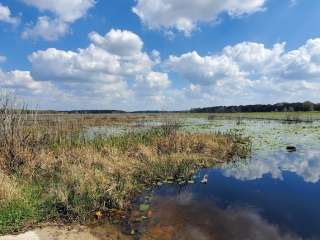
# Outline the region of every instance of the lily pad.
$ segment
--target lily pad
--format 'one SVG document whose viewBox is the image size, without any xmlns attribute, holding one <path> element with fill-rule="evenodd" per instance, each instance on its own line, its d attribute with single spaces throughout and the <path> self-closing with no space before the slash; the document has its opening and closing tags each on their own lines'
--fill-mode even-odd
<svg viewBox="0 0 320 240">
<path fill-rule="evenodd" d="M 145 212 L 149 210 L 150 206 L 151 205 L 146 204 L 141 204 L 139 207 L 139 209 L 141 212 Z"/>
</svg>

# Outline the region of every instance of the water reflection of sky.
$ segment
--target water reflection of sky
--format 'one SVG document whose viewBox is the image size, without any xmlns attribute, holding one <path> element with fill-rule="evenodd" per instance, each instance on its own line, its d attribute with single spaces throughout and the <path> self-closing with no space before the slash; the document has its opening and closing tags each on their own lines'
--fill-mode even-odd
<svg viewBox="0 0 320 240">
<path fill-rule="evenodd" d="M 246 240 L 251 239 L 293 239 L 320 239 L 320 210 L 319 206 L 320 190 L 320 183 L 311 183 L 291 172 L 285 171 L 281 172 L 282 180 L 273 178 L 270 174 L 266 174 L 262 177 L 247 181 L 225 176 L 224 170 L 214 169 L 216 170 L 203 170 L 199 175 L 200 180 L 205 174 L 209 174 L 209 181 L 206 185 L 198 183 L 184 187 L 171 185 L 163 186 L 155 192 L 155 196 L 153 204 L 155 213 L 156 222 L 162 226 L 171 226 L 178 235 L 174 238 L 162 238 L 166 239 L 201 239 L 191 236 L 194 232 L 206 239 L 219 239 L 223 240 L 232 239 Z M 151 229 L 155 228 L 158 224 L 153 224 Z M 187 237 L 183 233 L 188 233 Z"/>
<path fill-rule="evenodd" d="M 299 176 L 303 178 L 305 182 L 315 183 L 319 181 L 320 177 L 320 150 L 301 150 L 295 153 L 288 153 L 280 151 L 274 153 L 264 154 L 256 156 L 252 159 L 241 164 L 231 165 L 226 166 L 223 170 L 223 174 L 228 177 L 233 177 L 240 180 L 253 180 L 261 178 L 266 174 L 270 174 L 275 179 L 283 179 L 283 172 L 285 171 L 294 173 Z"/>
<path fill-rule="evenodd" d="M 301 239 L 298 235 L 288 230 L 285 230 L 263 218 L 257 210 L 249 207 L 237 208 L 227 207 L 229 208 L 223 208 L 210 201 L 205 200 L 200 202 L 190 191 L 182 191 L 173 196 L 159 197 L 154 203 L 154 210 L 155 208 L 154 219 L 155 219 L 142 239 L 165 239 L 188 240 L 210 240 L 214 239 L 219 240 L 269 240 L 296 240 Z"/>
<path fill-rule="evenodd" d="M 303 239 L 307 240 L 320 239 L 320 210 L 319 206 L 320 192 L 320 155 L 319 122 L 312 124 L 282 124 L 281 122 L 247 121 L 237 126 L 234 121 L 228 121 L 221 125 L 221 121 L 216 121 L 209 124 L 192 125 L 186 126 L 187 130 L 205 132 L 219 130 L 226 131 L 237 129 L 243 133 L 253 137 L 253 153 L 252 158 L 216 169 L 203 170 L 199 173 L 198 183 L 184 187 L 166 185 L 156 190 L 153 204 L 156 220 L 151 223 L 145 239 L 205 239 L 262 240 L 266 239 L 293 240 Z M 287 144 L 297 146 L 298 152 L 288 153 L 286 149 Z M 209 182 L 205 185 L 199 182 L 206 173 L 209 177 Z M 161 238 L 157 238 L 160 234 Z"/>
</svg>

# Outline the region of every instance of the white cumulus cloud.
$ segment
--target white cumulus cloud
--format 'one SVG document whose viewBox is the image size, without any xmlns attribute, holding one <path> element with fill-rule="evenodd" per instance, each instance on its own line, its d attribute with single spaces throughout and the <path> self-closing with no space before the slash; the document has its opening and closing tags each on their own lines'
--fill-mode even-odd
<svg viewBox="0 0 320 240">
<path fill-rule="evenodd" d="M 50 41 L 54 41 L 65 35 L 69 30 L 69 26 L 65 22 L 61 21 L 58 19 L 52 19 L 46 16 L 43 16 L 38 18 L 37 23 L 33 26 L 27 27 L 23 33 L 22 32 L 22 37 L 26 39 L 28 38 L 35 39 L 41 37 L 46 40 Z"/>
<path fill-rule="evenodd" d="M 17 70 L 6 72 L 0 69 L 0 87 L 3 89 L 9 89 L 19 94 L 31 95 L 36 94 L 43 93 L 43 92 L 52 90 L 53 87 L 51 83 L 45 82 L 40 82 L 33 80 L 29 71 L 21 71 Z"/>
<path fill-rule="evenodd" d="M 70 25 L 87 14 L 88 10 L 96 4 L 95 0 L 57 0 L 53 1 L 49 0 L 22 0 L 27 4 L 36 8 L 43 13 L 48 13 L 53 14 L 53 17 L 46 15 L 38 17 L 37 21 L 34 25 L 28 26 L 22 34 L 22 38 L 42 38 L 49 41 L 55 41 L 69 32 Z"/>
<path fill-rule="evenodd" d="M 241 104 L 246 104 L 251 101 L 264 103 L 267 101 L 296 101 L 306 99 L 306 95 L 316 101 L 320 100 L 316 95 L 319 93 L 320 75 L 320 39 L 310 39 L 302 46 L 295 50 L 285 52 L 285 43 L 280 43 L 276 44 L 271 48 L 267 48 L 262 44 L 251 42 L 243 42 L 233 46 L 227 46 L 219 53 L 205 56 L 201 56 L 195 51 L 186 53 L 179 56 L 170 56 L 163 65 L 167 71 L 176 73 L 191 86 L 184 90 L 193 95 L 197 89 L 198 96 L 209 102 L 215 102 L 215 104 L 234 104 L 234 99 L 239 99 Z"/>
<path fill-rule="evenodd" d="M 171 84 L 167 74 L 155 71 L 154 68 L 157 63 L 159 56 L 154 56 L 157 51 L 153 51 L 150 55 L 143 51 L 143 42 L 137 34 L 124 30 L 117 30 L 113 29 L 103 36 L 95 32 L 89 34 L 91 44 L 86 48 L 75 51 L 65 51 L 52 48 L 42 51 L 37 51 L 28 56 L 32 66 L 32 77 L 38 81 L 48 81 L 53 83 L 58 88 L 63 91 L 67 91 L 76 97 L 80 96 L 115 102 L 124 101 L 131 101 L 131 104 L 136 101 L 139 96 L 144 96 L 143 92 L 147 92 L 150 99 L 158 99 L 162 92 Z"/>
<path fill-rule="evenodd" d="M 15 17 L 13 17 L 9 8 L 0 3 L 0 21 L 15 25 L 19 23 L 19 18 Z"/>
<path fill-rule="evenodd" d="M 148 53 L 144 49 L 144 41 L 136 34 L 126 30 L 112 29 L 104 35 L 94 32 L 89 33 L 90 44 L 86 47 L 71 51 L 54 48 L 50 48 L 33 52 L 29 57 L 31 72 L 16 71 L 15 73 L 24 73 L 25 78 L 13 76 L 14 71 L 8 72 L 2 72 L 1 84 L 2 88 L 30 89 L 27 91 L 45 94 L 49 84 L 59 96 L 64 96 L 65 102 L 59 106 L 74 108 L 118 108 L 127 110 L 142 109 L 188 109 L 193 107 L 258 103 L 270 103 L 288 101 L 320 101 L 320 38 L 307 40 L 302 46 L 290 51 L 286 50 L 285 43 L 277 43 L 270 47 L 254 42 L 244 42 L 234 45 L 226 46 L 220 51 L 214 54 L 202 55 L 195 51 L 191 51 L 180 55 L 172 55 L 162 61 L 159 51 L 154 50 Z"/>
<path fill-rule="evenodd" d="M 208 23 L 216 21 L 221 13 L 226 13 L 232 17 L 236 17 L 260 11 L 264 8 L 266 0 L 227 0 L 223 1 L 215 0 L 183 0 L 185 1 L 177 0 L 137 0 L 137 5 L 133 8 L 133 12 L 138 15 L 142 22 L 150 28 L 153 29 L 159 29 L 163 28 L 168 29 L 175 29 L 182 32 L 186 35 L 190 35 L 197 27 L 200 22 Z"/>
<path fill-rule="evenodd" d="M 95 32 L 92 32 L 89 37 L 94 44 L 104 49 L 113 54 L 115 54 L 121 56 L 128 56 L 136 54 L 139 54 L 143 47 L 143 42 L 140 38 L 140 37 L 133 33 L 129 31 L 123 30 L 125 31 L 111 29 L 113 30 L 109 32 L 104 36 L 102 36 Z"/>
<path fill-rule="evenodd" d="M 73 22 L 78 19 L 82 17 L 86 14 L 89 9 L 95 5 L 95 0 L 57 0 L 51 1 L 53 0 L 24 0 L 22 1 L 29 5 L 37 8 L 41 11 L 48 11 L 54 13 L 57 17 L 63 21 L 68 22 Z"/>
</svg>

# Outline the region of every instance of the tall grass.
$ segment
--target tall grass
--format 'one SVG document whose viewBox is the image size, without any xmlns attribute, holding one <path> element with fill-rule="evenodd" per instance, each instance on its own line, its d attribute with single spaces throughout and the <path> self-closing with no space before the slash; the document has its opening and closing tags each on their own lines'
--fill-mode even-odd
<svg viewBox="0 0 320 240">
<path fill-rule="evenodd" d="M 0 169 L 0 204 L 6 201 L 12 201 L 19 198 L 20 194 L 18 184 L 13 176 L 8 176 L 2 172 Z"/>
<path fill-rule="evenodd" d="M 130 200 L 146 188 L 165 180 L 186 181 L 200 168 L 212 166 L 220 162 L 246 156 L 250 150 L 248 140 L 236 135 L 220 134 L 200 134 L 184 133 L 179 131 L 179 125 L 175 123 L 166 123 L 162 126 L 152 128 L 148 130 L 131 132 L 118 136 L 100 137 L 89 140 L 82 134 L 86 122 L 78 119 L 62 119 L 51 121 L 40 121 L 35 114 L 29 112 L 24 108 L 16 109 L 13 104 L 4 101 L 0 108 L 2 121 L 0 135 L 1 140 L 0 149 L 0 163 L 2 186 L 0 190 L 1 197 L 0 216 L 0 234 L 16 230 L 29 223 L 51 219 L 63 221 L 74 221 L 87 222 L 93 219 L 95 211 L 109 212 L 111 208 L 125 210 L 130 204 Z"/>
<path fill-rule="evenodd" d="M 26 110 L 26 106 L 21 106 L 20 108 L 16 108 L 15 103 L 9 96 L 5 96 L 0 99 L 0 142 L 1 154 L 3 159 L 0 162 L 2 164 L 2 168 L 9 172 L 13 172 L 22 165 L 24 160 L 21 154 L 27 151 L 29 146 L 32 145 L 32 141 L 34 137 L 33 135 L 32 137 L 34 124 L 29 125 L 31 126 L 26 126 L 25 122 L 29 120 L 28 118 L 32 118 L 32 120 L 36 118 L 36 116 L 32 114 L 23 114 Z M 30 150 L 29 153 L 33 153 Z"/>
</svg>

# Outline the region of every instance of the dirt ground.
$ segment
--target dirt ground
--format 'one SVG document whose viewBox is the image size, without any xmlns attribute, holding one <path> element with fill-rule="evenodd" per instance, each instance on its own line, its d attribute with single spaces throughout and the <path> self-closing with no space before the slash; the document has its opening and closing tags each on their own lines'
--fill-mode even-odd
<svg viewBox="0 0 320 240">
<path fill-rule="evenodd" d="M 125 236 L 119 232 L 117 228 L 113 226 L 104 225 L 92 228 L 82 226 L 62 227 L 48 227 L 36 229 L 19 235 L 4 236 L 0 236 L 0 240 L 126 240 L 131 239 L 127 236 Z"/>
</svg>

